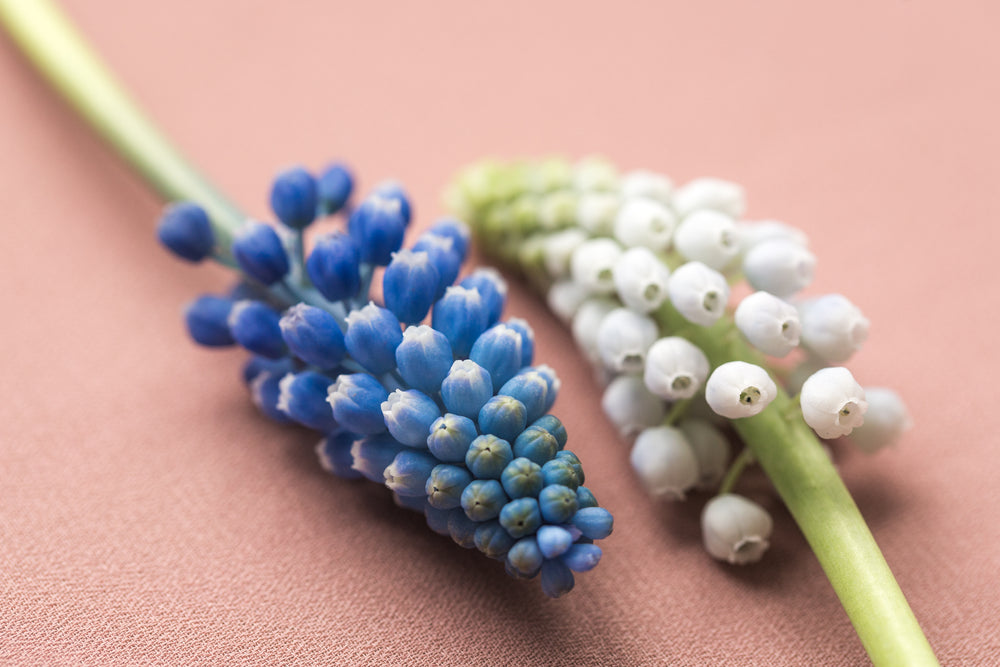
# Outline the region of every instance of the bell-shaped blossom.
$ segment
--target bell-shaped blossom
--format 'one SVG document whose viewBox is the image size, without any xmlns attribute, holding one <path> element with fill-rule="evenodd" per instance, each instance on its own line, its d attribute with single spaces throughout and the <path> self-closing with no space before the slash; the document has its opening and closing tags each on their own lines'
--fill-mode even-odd
<svg viewBox="0 0 1000 667">
<path fill-rule="evenodd" d="M 506 302 L 508 287 L 506 282 L 497 270 L 490 267 L 480 267 L 464 278 L 459 284 L 460 286 L 478 291 L 486 306 L 487 314 L 487 325 L 491 326 L 499 321 L 501 315 Z"/>
<path fill-rule="evenodd" d="M 436 509 L 445 510 L 458 508 L 461 504 L 461 495 L 465 488 L 473 479 L 468 470 L 460 466 L 445 464 L 439 464 L 434 467 L 426 482 L 424 490 L 429 504 Z"/>
<path fill-rule="evenodd" d="M 533 497 L 520 497 L 509 502 L 501 509 L 498 520 L 511 537 L 516 539 L 533 534 L 541 527 L 542 518 L 538 500 Z"/>
<path fill-rule="evenodd" d="M 278 174 L 273 182 L 270 194 L 270 201 L 271 207 L 277 217 L 286 225 L 294 229 L 302 229 L 309 225 L 315 218 L 319 202 L 319 192 L 316 180 L 308 171 L 301 167 L 292 167 Z"/>
<path fill-rule="evenodd" d="M 639 434 L 631 450 L 630 459 L 632 467 L 647 492 L 654 496 L 669 499 L 683 500 L 686 492 L 696 485 L 700 477 L 697 459 L 683 432 L 676 428 L 668 426 L 646 428 Z"/>
<path fill-rule="evenodd" d="M 386 430 L 381 404 L 388 399 L 388 392 L 372 375 L 360 373 L 358 374 L 341 374 L 329 388 L 327 400 L 331 405 L 337 422 L 350 431 L 361 434 L 375 434 Z"/>
<path fill-rule="evenodd" d="M 470 418 L 451 413 L 447 413 L 432 423 L 426 439 L 426 444 L 433 455 L 442 461 L 451 462 L 464 462 L 465 456 L 472 441 L 479 435 L 475 422 Z"/>
<path fill-rule="evenodd" d="M 332 215 L 343 209 L 349 201 L 354 188 L 354 177 L 350 169 L 342 163 L 333 163 L 324 168 L 317 177 L 317 190 L 319 202 L 319 210 L 325 215 Z"/>
<path fill-rule="evenodd" d="M 282 373 L 269 370 L 262 372 L 255 376 L 249 384 L 251 399 L 255 406 L 267 417 L 279 423 L 286 423 L 292 420 L 285 413 L 278 409 L 278 403 L 280 396 L 280 380 L 284 377 Z"/>
<path fill-rule="evenodd" d="M 403 249 L 393 254 L 392 258 L 383 275 L 383 295 L 386 307 L 404 324 L 419 323 L 426 316 L 437 297 L 439 278 L 437 270 L 431 263 L 429 256 L 426 252 Z"/>
<path fill-rule="evenodd" d="M 690 398 L 698 392 L 708 376 L 710 369 L 708 359 L 699 348 L 684 338 L 673 336 L 659 339 L 648 350 L 644 367 L 643 380 L 647 389 L 654 394 L 669 401 L 676 401 Z"/>
<path fill-rule="evenodd" d="M 505 467 L 501 475 L 501 483 L 507 495 L 513 499 L 524 497 L 536 497 L 544 486 L 544 480 L 540 465 L 528 458 L 522 456 L 514 459 Z"/>
<path fill-rule="evenodd" d="M 281 334 L 286 344 L 295 355 L 307 363 L 322 369 L 332 369 L 340 363 L 346 354 L 344 335 L 335 317 L 327 311 L 320 308 L 300 303 L 288 309 L 282 316 L 279 322 Z"/>
<path fill-rule="evenodd" d="M 446 336 L 456 357 L 464 358 L 468 356 L 476 340 L 488 328 L 488 307 L 477 290 L 458 286 L 450 286 L 434 307 L 432 314 L 432 326 Z"/>
<path fill-rule="evenodd" d="M 460 360 L 454 362 L 447 376 L 441 384 L 441 397 L 448 412 L 473 419 L 477 418 L 482 407 L 493 395 L 492 382 L 488 371 L 471 360 Z"/>
<path fill-rule="evenodd" d="M 613 273 L 614 284 L 618 295 L 625 306 L 638 312 L 647 313 L 657 309 L 668 297 L 668 289 L 670 273 L 666 265 L 649 249 L 641 246 L 627 249 L 614 266 Z"/>
<path fill-rule="evenodd" d="M 536 536 L 540 550 L 547 559 L 553 559 L 562 555 L 571 548 L 574 542 L 573 534 L 568 530 L 560 526 L 546 525 L 538 529 Z"/>
<path fill-rule="evenodd" d="M 542 416 L 548 408 L 548 401 L 549 385 L 542 373 L 535 370 L 529 370 L 519 373 L 505 383 L 497 392 L 498 396 L 506 396 L 514 398 L 524 406 L 527 422 L 533 422 Z"/>
<path fill-rule="evenodd" d="M 620 188 L 621 196 L 627 200 L 641 198 L 654 200 L 666 206 L 671 205 L 671 197 L 674 187 L 670 179 L 663 175 L 645 170 L 634 170 L 623 175 L 620 181 Z"/>
<path fill-rule="evenodd" d="M 631 434 L 660 423 L 665 416 L 665 406 L 662 400 L 647 389 L 639 376 L 623 375 L 612 380 L 606 388 L 602 397 L 602 409 L 623 436 Z"/>
<path fill-rule="evenodd" d="M 384 266 L 391 261 L 392 254 L 400 249 L 405 231 L 406 221 L 401 201 L 399 197 L 373 194 L 367 197 L 350 216 L 348 226 L 349 233 L 361 249 L 361 258 L 363 262 Z"/>
<path fill-rule="evenodd" d="M 743 215 L 745 208 L 745 194 L 742 186 L 732 182 L 714 178 L 700 178 L 691 181 L 676 189 L 672 196 L 672 204 L 674 209 L 682 218 L 697 210 L 709 209 L 725 214 L 733 218 L 738 218 Z"/>
<path fill-rule="evenodd" d="M 574 466 L 572 462 L 558 456 L 556 458 L 548 461 L 542 466 L 542 475 L 546 486 L 551 485 L 558 485 L 565 486 L 574 490 L 579 487 L 581 480 L 578 471 L 578 466 Z"/>
<path fill-rule="evenodd" d="M 679 426 L 691 448 L 698 463 L 699 476 L 696 488 L 707 490 L 716 487 L 726 473 L 730 452 L 729 442 L 723 433 L 708 420 L 686 417 Z"/>
<path fill-rule="evenodd" d="M 816 259 L 810 251 L 796 242 L 786 239 L 781 238 L 762 242 L 750 249 L 746 254 L 743 261 L 743 271 L 747 280 L 755 290 L 768 292 L 780 298 L 787 298 L 809 285 L 813 281 Z"/>
<path fill-rule="evenodd" d="M 738 233 L 735 222 L 731 217 L 713 210 L 700 210 L 692 213 L 683 219 L 674 233 L 674 246 L 682 256 L 691 261 L 699 261 L 712 268 L 720 271 L 726 268 L 739 253 Z"/>
<path fill-rule="evenodd" d="M 489 399 L 480 410 L 477 422 L 481 433 L 495 436 L 504 440 L 513 440 L 524 431 L 527 424 L 527 411 L 525 405 L 513 397 L 504 395 L 496 395 Z"/>
<path fill-rule="evenodd" d="M 582 533 L 584 537 L 591 539 L 603 539 L 609 536 L 613 530 L 613 516 L 603 507 L 589 507 L 580 509 L 570 518 L 570 523 Z"/>
<path fill-rule="evenodd" d="M 359 268 L 361 259 L 361 252 L 357 243 L 348 235 L 339 230 L 319 237 L 316 242 L 306 262 L 306 271 L 311 282 L 322 295 L 332 303 L 355 297 L 360 288 Z"/>
<path fill-rule="evenodd" d="M 461 497 L 461 506 L 468 518 L 474 521 L 486 521 L 498 517 L 503 507 L 509 500 L 504 492 L 500 482 L 495 479 L 474 479 L 464 490 Z"/>
<path fill-rule="evenodd" d="M 769 546 L 773 523 L 769 514 L 760 506 L 744 497 L 734 494 L 722 494 L 709 501 L 703 510 L 701 521 L 704 544 L 707 551 L 714 558 L 733 564 L 746 564 L 759 561 Z"/>
<path fill-rule="evenodd" d="M 639 198 L 624 201 L 616 216 L 614 226 L 614 237 L 626 247 L 643 246 L 656 251 L 664 251 L 669 247 L 677 222 L 676 216 L 664 205 L 652 199 Z"/>
<path fill-rule="evenodd" d="M 614 221 L 621 203 L 620 198 L 617 194 L 609 192 L 591 192 L 580 193 L 577 201 L 576 224 L 593 235 L 600 236 L 608 236 L 613 233 Z"/>
<path fill-rule="evenodd" d="M 513 452 L 516 457 L 526 459 L 540 465 L 554 457 L 559 448 L 558 440 L 551 432 L 540 426 L 533 425 L 528 427 L 518 435 L 513 444 Z"/>
<path fill-rule="evenodd" d="M 800 400 L 803 419 L 820 437 L 830 439 L 850 434 L 853 429 L 862 425 L 868 406 L 865 391 L 857 382 L 848 369 L 841 367 L 832 367 L 819 370 L 807 379 L 801 389 Z"/>
<path fill-rule="evenodd" d="M 410 198 L 402 184 L 394 179 L 388 179 L 379 183 L 373 190 L 373 194 L 383 199 L 394 200 L 398 202 L 401 215 L 405 225 L 409 225 L 412 218 L 412 207 L 410 202 Z"/>
<path fill-rule="evenodd" d="M 798 345 L 802 328 L 796 308 L 790 304 L 767 292 L 755 292 L 742 300 L 736 309 L 734 317 L 736 326 L 752 345 L 766 354 L 778 357 L 784 357 Z"/>
<path fill-rule="evenodd" d="M 544 557 L 539 548 L 535 536 L 522 537 L 510 548 L 506 555 L 506 561 L 508 572 L 514 576 L 525 578 L 534 577 L 540 570 L 544 561 Z"/>
<path fill-rule="evenodd" d="M 387 399 L 380 405 L 386 426 L 391 434 L 402 443 L 412 447 L 425 448 L 432 424 L 442 415 L 435 401 L 416 389 L 405 390 L 397 389 L 388 395 Z"/>
<path fill-rule="evenodd" d="M 546 236 L 543 243 L 543 258 L 545 267 L 550 277 L 554 279 L 562 279 L 568 276 L 570 272 L 570 259 L 577 247 L 588 239 L 588 233 L 579 228 L 569 228 Z"/>
<path fill-rule="evenodd" d="M 572 334 L 578 346 L 591 360 L 600 361 L 600 356 L 598 342 L 598 332 L 601 323 L 609 313 L 620 306 L 617 302 L 607 298 L 597 297 L 586 300 L 577 310 L 572 320 Z"/>
<path fill-rule="evenodd" d="M 801 343 L 812 352 L 829 363 L 843 363 L 859 350 L 868 337 L 870 322 L 856 306 L 845 297 L 839 294 L 831 294 L 802 302 L 799 306 L 799 315 L 801 319 Z"/>
<path fill-rule="evenodd" d="M 714 412 L 726 418 L 733 419 L 753 416 L 760 413 L 777 396 L 777 387 L 766 371 L 759 366 L 740 361 L 732 361 L 718 366 L 709 377 L 705 389 L 705 399 Z"/>
<path fill-rule="evenodd" d="M 729 299 L 729 286 L 724 276 L 717 271 L 697 261 L 692 261 L 684 264 L 676 269 L 670 277 L 669 292 L 671 302 L 680 314 L 693 323 L 705 326 L 711 325 L 723 315 Z"/>
<path fill-rule="evenodd" d="M 491 434 L 483 434 L 475 438 L 470 444 L 465 457 L 465 463 L 470 472 L 478 479 L 490 479 L 499 480 L 505 468 L 514 458 L 512 449 L 508 441 Z"/>
<path fill-rule="evenodd" d="M 570 547 L 560 559 L 571 571 L 580 573 L 588 571 L 594 568 L 599 563 L 602 556 L 602 550 L 598 545 L 583 543 L 576 543 Z"/>
<path fill-rule="evenodd" d="M 913 422 L 903 401 L 895 391 L 882 387 L 865 387 L 865 397 L 868 407 L 864 415 L 864 423 L 851 432 L 851 442 L 863 451 L 870 454 L 895 444 L 906 430 L 912 428 Z"/>
<path fill-rule="evenodd" d="M 262 222 L 248 221 L 240 227 L 232 244 L 232 253 L 242 271 L 255 280 L 265 285 L 270 285 L 283 279 L 289 272 L 290 266 L 286 250 L 280 238 L 274 228 Z"/>
<path fill-rule="evenodd" d="M 426 486 L 433 470 L 439 463 L 434 457 L 422 452 L 411 450 L 401 450 L 384 470 L 383 474 L 386 487 L 398 494 L 404 496 L 426 497 Z"/>
<path fill-rule="evenodd" d="M 328 390 L 332 382 L 327 376 L 311 371 L 306 371 L 299 373 L 288 373 L 279 381 L 279 394 L 277 408 L 293 420 L 307 427 L 323 432 L 330 432 L 338 427 L 331 407 L 327 402 Z"/>
<path fill-rule="evenodd" d="M 402 340 L 395 350 L 397 369 L 404 380 L 412 387 L 420 390 L 429 395 L 434 395 L 439 391 L 443 380 L 448 374 L 454 361 L 450 344 L 444 334 L 428 326 L 408 326 L 402 333 Z"/>
<path fill-rule="evenodd" d="M 754 247 L 766 241 L 775 240 L 787 240 L 807 248 L 809 244 L 807 235 L 801 230 L 781 222 L 770 220 L 754 222 L 744 221 L 737 223 L 737 229 L 740 248 L 744 254 Z"/>
<path fill-rule="evenodd" d="M 352 311 L 347 317 L 347 330 L 345 336 L 345 346 L 354 360 L 373 374 L 382 374 L 396 368 L 396 349 L 403 340 L 399 321 L 392 312 L 369 302 L 365 307 Z"/>
<path fill-rule="evenodd" d="M 423 234 L 412 247 L 413 252 L 427 252 L 431 263 L 438 272 L 439 280 L 436 292 L 436 298 L 440 298 L 444 295 L 447 288 L 453 284 L 460 270 L 462 259 L 462 255 L 456 247 L 456 242 L 453 237 L 434 233 L 430 231 Z"/>
<path fill-rule="evenodd" d="M 590 292 L 588 288 L 572 280 L 562 280 L 552 284 L 547 293 L 546 297 L 547 303 L 555 315 L 565 322 L 571 322 L 580 305 L 589 298 Z"/>
<path fill-rule="evenodd" d="M 344 431 L 337 431 L 326 436 L 316 445 L 315 450 L 322 468 L 328 472 L 345 479 L 358 479 L 364 476 L 353 468 L 353 459 L 351 452 L 356 435 Z"/>
<path fill-rule="evenodd" d="M 570 520 L 579 508 L 575 490 L 560 484 L 552 484 L 544 487 L 539 494 L 538 501 L 542 516 L 548 523 L 557 524 L 564 523 Z"/>
<path fill-rule="evenodd" d="M 520 334 L 521 340 L 521 367 L 530 366 L 533 360 L 535 336 L 534 331 L 530 324 L 524 319 L 515 317 L 507 319 L 504 324 L 509 328 Z"/>
<path fill-rule="evenodd" d="M 444 218 L 437 221 L 428 229 L 427 234 L 451 239 L 453 243 L 452 248 L 462 262 L 467 255 L 471 237 L 471 231 L 468 225 L 463 221 L 452 218 Z"/>
<path fill-rule="evenodd" d="M 245 300 L 235 303 L 229 313 L 227 321 L 232 338 L 246 349 L 256 354 L 275 359 L 284 356 L 287 351 L 279 323 L 280 317 L 272 308 L 263 302 L 251 300 Z"/>
<path fill-rule="evenodd" d="M 157 227 L 157 236 L 161 243 L 177 256 L 191 262 L 198 262 L 211 256 L 215 249 L 215 239 L 208 216 L 203 208 L 191 202 L 179 202 L 169 205 L 161 217 Z"/>
<path fill-rule="evenodd" d="M 469 358 L 484 368 L 489 372 L 493 385 L 494 391 L 498 390 L 522 368 L 522 337 L 515 329 L 504 324 L 498 324 L 485 331 L 477 338 L 470 351 Z"/>
<path fill-rule="evenodd" d="M 613 269 L 622 253 L 622 248 L 615 240 L 606 238 L 595 238 L 586 241 L 577 246 L 573 252 L 570 263 L 572 279 L 592 293 L 599 294 L 611 294 L 614 290 Z"/>
<path fill-rule="evenodd" d="M 631 373 L 640 371 L 645 364 L 646 352 L 656 339 L 658 334 L 658 327 L 652 319 L 627 308 L 618 308 L 607 314 L 600 324 L 597 334 L 597 346 L 600 357 L 605 366 L 614 371 Z"/>
<path fill-rule="evenodd" d="M 186 306 L 184 314 L 186 326 L 191 337 L 195 342 L 208 347 L 222 347 L 234 345 L 235 341 L 230 331 L 228 320 L 235 303 L 229 298 L 212 295 L 202 295 Z"/>
</svg>

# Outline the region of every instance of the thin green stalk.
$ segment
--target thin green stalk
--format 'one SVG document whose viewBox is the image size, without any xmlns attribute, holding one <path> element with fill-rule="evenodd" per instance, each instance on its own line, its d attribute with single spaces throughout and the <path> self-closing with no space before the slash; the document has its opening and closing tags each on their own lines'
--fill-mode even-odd
<svg viewBox="0 0 1000 667">
<path fill-rule="evenodd" d="M 718 492 L 719 495 L 729 494 L 738 481 L 746 467 L 754 460 L 752 451 L 746 447 L 734 460 L 721 483 Z"/>
</svg>

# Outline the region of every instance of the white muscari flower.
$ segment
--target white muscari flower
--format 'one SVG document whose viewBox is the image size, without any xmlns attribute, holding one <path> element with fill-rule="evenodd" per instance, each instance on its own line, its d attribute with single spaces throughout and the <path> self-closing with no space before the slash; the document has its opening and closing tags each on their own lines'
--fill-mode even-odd
<svg viewBox="0 0 1000 667">
<path fill-rule="evenodd" d="M 801 336 L 802 344 L 815 354 L 830 363 L 841 363 L 846 361 L 859 349 L 868 337 L 870 323 L 856 306 L 845 297 L 839 294 L 830 294 L 814 299 L 810 299 L 799 304 L 799 314 L 802 327 Z"/>
<path fill-rule="evenodd" d="M 640 246 L 626 250 L 615 265 L 613 271 L 614 284 L 619 297 L 626 306 L 634 310 L 645 313 L 650 312 L 658 308 L 668 296 L 668 288 L 670 273 L 667 267 L 650 249 Z"/>
<path fill-rule="evenodd" d="M 850 434 L 853 429 L 862 425 L 868 406 L 864 389 L 858 384 L 848 369 L 841 367 L 832 367 L 819 370 L 807 379 L 802 387 L 800 395 L 801 410 L 804 420 L 820 437 L 830 439 Z"/>
<path fill-rule="evenodd" d="M 736 258 L 740 250 L 737 228 L 733 218 L 713 210 L 698 210 L 683 218 L 676 230 L 673 239 L 674 246 L 680 254 L 688 260 L 698 261 L 714 269 L 721 271 Z"/>
<path fill-rule="evenodd" d="M 772 239 L 760 243 L 749 250 L 744 257 L 743 270 L 746 279 L 754 289 L 771 293 L 781 298 L 787 298 L 809 285 L 813 281 L 816 259 L 808 249 L 788 239 Z"/>
<path fill-rule="evenodd" d="M 671 205 L 671 197 L 674 187 L 670 179 L 663 175 L 645 170 L 634 170 L 624 175 L 621 180 L 620 187 L 622 197 L 626 199 L 645 198 L 657 201 L 667 206 Z"/>
<path fill-rule="evenodd" d="M 641 198 L 625 201 L 617 213 L 614 224 L 614 237 L 627 247 L 642 246 L 658 251 L 667 250 L 676 224 L 676 216 L 664 205 L 654 200 Z"/>
<path fill-rule="evenodd" d="M 696 485 L 699 479 L 699 471 L 697 459 L 683 432 L 676 428 L 665 426 L 644 429 L 638 436 L 631 451 L 630 459 L 632 467 L 647 492 L 654 496 L 674 500 L 683 500 L 687 491 Z"/>
<path fill-rule="evenodd" d="M 617 194 L 609 192 L 600 192 L 588 191 L 580 194 L 578 199 L 576 217 L 577 224 L 584 229 L 595 235 L 611 236 L 613 230 L 615 217 L 620 207 L 620 198 Z"/>
<path fill-rule="evenodd" d="M 549 308 L 561 319 L 567 323 L 571 322 L 577 310 L 584 301 L 590 296 L 590 292 L 586 288 L 571 280 L 556 281 L 549 289 L 546 298 Z"/>
<path fill-rule="evenodd" d="M 614 292 L 613 271 L 614 266 L 622 254 L 622 248 L 616 241 L 606 238 L 596 238 L 585 241 L 576 247 L 572 254 L 570 265 L 572 279 L 593 293 L 609 294 Z"/>
<path fill-rule="evenodd" d="M 802 230 L 778 221 L 768 220 L 756 222 L 744 221 L 736 223 L 741 252 L 745 253 L 760 243 L 771 240 L 787 240 L 803 247 L 808 247 L 808 237 Z"/>
<path fill-rule="evenodd" d="M 851 440 L 857 447 L 866 453 L 871 454 L 884 448 L 895 444 L 905 431 L 911 428 L 913 423 L 905 405 L 897 393 L 891 389 L 882 387 L 867 387 L 864 394 L 869 407 L 864 416 L 864 423 L 851 432 Z"/>
<path fill-rule="evenodd" d="M 708 421 L 694 418 L 685 418 L 679 425 L 693 451 L 698 464 L 699 475 L 697 488 L 707 490 L 715 487 L 722 479 L 726 473 L 730 452 L 728 441 L 721 431 Z"/>
<path fill-rule="evenodd" d="M 600 357 L 605 366 L 618 372 L 631 373 L 641 372 L 646 362 L 646 352 L 658 337 L 658 327 L 652 319 L 627 308 L 617 308 L 606 315 L 598 328 L 597 337 L 597 346 Z"/>
<path fill-rule="evenodd" d="M 739 184 L 715 178 L 701 178 L 689 182 L 674 191 L 672 199 L 673 207 L 679 216 L 683 217 L 696 210 L 707 209 L 715 210 L 735 218 L 742 216 L 745 209 L 745 196 L 743 188 Z"/>
<path fill-rule="evenodd" d="M 589 238 L 585 231 L 578 228 L 572 228 L 547 235 L 542 244 L 544 265 L 550 277 L 560 279 L 567 277 L 569 273 L 570 258 L 577 247 Z"/>
<path fill-rule="evenodd" d="M 618 186 L 619 179 L 617 168 L 611 163 L 601 158 L 593 156 L 581 159 L 573 167 L 573 185 L 577 190 L 586 191 L 614 191 Z"/>
<path fill-rule="evenodd" d="M 718 272 L 699 262 L 689 262 L 677 268 L 670 277 L 669 292 L 671 302 L 681 315 L 693 323 L 705 326 L 713 324 L 724 313 L 729 297 L 729 286 L 724 276 Z"/>
<path fill-rule="evenodd" d="M 656 341 L 647 351 L 643 380 L 647 389 L 658 396 L 669 401 L 675 401 L 690 398 L 700 389 L 708 376 L 710 366 L 706 357 L 699 347 L 680 337 L 665 337 Z"/>
<path fill-rule="evenodd" d="M 740 361 L 733 361 L 722 364 L 713 371 L 706 384 L 705 397 L 708 404 L 717 414 L 730 419 L 749 417 L 760 413 L 777 396 L 777 387 L 766 371 L 759 366 Z"/>
<path fill-rule="evenodd" d="M 602 398 L 602 407 L 606 415 L 617 428 L 622 437 L 661 423 L 665 416 L 665 405 L 662 400 L 648 391 L 641 378 L 631 375 L 621 375 L 612 380 L 606 388 Z"/>
<path fill-rule="evenodd" d="M 734 494 L 724 494 L 715 497 L 707 503 L 702 513 L 702 531 L 705 548 L 713 558 L 733 564 L 745 564 L 759 561 L 769 546 L 769 540 L 773 526 L 772 518 L 762 507 L 742 496 Z"/>
<path fill-rule="evenodd" d="M 758 291 L 744 298 L 736 309 L 734 317 L 736 326 L 752 345 L 766 354 L 778 357 L 784 357 L 799 344 L 801 329 L 798 311 L 790 304 L 769 293 Z"/>
<path fill-rule="evenodd" d="M 579 306 L 572 320 L 572 334 L 578 346 L 591 360 L 596 362 L 600 360 L 597 341 L 600 324 L 609 313 L 619 307 L 618 303 L 612 299 L 601 297 L 595 297 L 586 300 Z"/>
</svg>

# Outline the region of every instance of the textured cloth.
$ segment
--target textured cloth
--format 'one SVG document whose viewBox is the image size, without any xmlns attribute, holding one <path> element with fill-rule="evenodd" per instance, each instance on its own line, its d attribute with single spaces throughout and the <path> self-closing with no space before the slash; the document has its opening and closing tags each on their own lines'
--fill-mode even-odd
<svg viewBox="0 0 1000 667">
<path fill-rule="evenodd" d="M 480 156 L 601 152 L 621 165 L 666 171 L 679 180 L 710 174 L 745 184 L 752 218 L 776 218 L 806 229 L 820 261 L 812 294 L 842 290 L 873 322 L 870 340 L 850 364 L 861 383 L 893 385 L 904 396 L 917 423 L 897 449 L 869 458 L 837 449 L 841 470 L 943 663 L 974 666 L 1000 662 L 1000 526 L 997 521 L 996 334 L 1000 150 L 995 3 L 870 3 L 607 3 L 593 11 L 578 3 L 382 3 L 66 0 L 68 11 L 149 112 L 220 186 L 253 215 L 267 216 L 265 193 L 275 168 L 298 161 L 317 168 L 330 157 L 350 160 L 366 188 L 391 175 L 413 193 L 419 229 L 441 214 L 440 192 L 458 167 Z M 600 390 L 567 333 L 524 286 L 513 285 L 508 314 L 526 317 L 536 326 L 538 358 L 560 372 L 564 388 L 555 408 L 588 472 L 587 484 L 617 518 L 602 564 L 562 600 L 546 600 L 536 584 L 511 581 L 498 564 L 430 532 L 417 515 L 395 509 L 384 488 L 332 479 L 317 467 L 308 433 L 271 424 L 256 413 L 238 379 L 242 352 L 211 352 L 188 343 L 179 314 L 186 300 L 229 283 L 224 271 L 176 263 L 154 241 L 158 202 L 46 89 L 4 39 L 0 39 L 0 250 L 0 355 L 0 664 L 23 664 L 864 665 L 865 654 L 812 554 L 763 479 L 750 474 L 740 486 L 776 516 L 773 547 L 760 565 L 736 569 L 713 562 L 701 548 L 698 519 L 705 495 L 677 505 L 654 504 L 636 487 L 623 442 L 599 413 Z"/>
</svg>

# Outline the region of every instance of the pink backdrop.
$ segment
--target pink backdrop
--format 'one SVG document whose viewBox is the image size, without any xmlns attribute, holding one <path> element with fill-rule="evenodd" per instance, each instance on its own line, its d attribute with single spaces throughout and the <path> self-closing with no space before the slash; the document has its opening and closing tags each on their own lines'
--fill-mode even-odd
<svg viewBox="0 0 1000 667">
<path fill-rule="evenodd" d="M 602 153 L 627 168 L 647 166 L 681 179 L 714 174 L 746 185 L 753 217 L 776 217 L 808 230 L 820 260 L 814 292 L 842 290 L 874 321 L 868 346 L 850 364 L 862 382 L 894 385 L 905 396 L 918 424 L 897 450 L 874 457 L 841 456 L 843 473 L 943 663 L 994 664 L 1000 659 L 996 403 L 1000 146 L 996 4 L 918 2 L 618 3 L 382 3 L 66 0 L 68 10 L 141 102 L 199 165 L 252 214 L 266 215 L 264 195 L 274 169 L 297 161 L 316 167 L 333 156 L 351 161 L 365 186 L 392 175 L 412 189 L 421 226 L 442 212 L 439 193 L 458 167 L 480 156 Z M 329 479 L 314 463 L 311 436 L 258 418 L 237 378 L 241 353 L 198 350 L 185 338 L 178 312 L 194 294 L 227 284 L 223 270 L 181 266 L 158 248 L 151 232 L 160 204 L 46 90 L 4 40 L 0 40 L 1 313 L 0 459 L 0 662 L 23 664 L 139 663 L 544 664 L 864 664 L 865 656 L 811 553 L 777 502 L 775 545 L 762 565 L 736 570 L 713 563 L 700 547 L 697 518 L 704 496 L 680 506 L 655 505 L 634 485 L 624 444 L 599 415 L 599 393 L 569 336 L 525 289 L 514 286 L 508 313 L 529 318 L 539 332 L 539 356 L 562 374 L 564 390 L 556 406 L 588 471 L 588 484 L 618 518 L 603 561 L 567 598 L 549 602 L 536 587 L 507 579 L 499 565 L 429 532 L 420 517 L 395 510 L 383 489 Z"/>
</svg>

